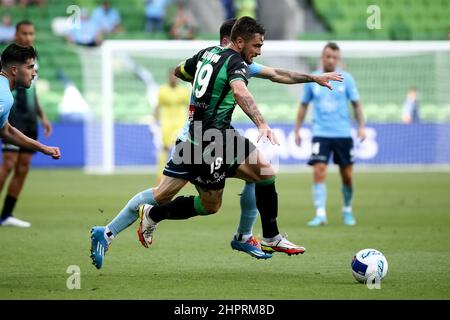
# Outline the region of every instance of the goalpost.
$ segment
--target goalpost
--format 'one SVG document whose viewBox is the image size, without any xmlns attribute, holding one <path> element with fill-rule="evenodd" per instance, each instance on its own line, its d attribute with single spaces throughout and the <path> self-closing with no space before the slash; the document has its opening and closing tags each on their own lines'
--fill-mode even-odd
<svg viewBox="0 0 450 320">
<path fill-rule="evenodd" d="M 85 122 L 85 171 L 91 173 L 114 173 L 124 168 L 133 169 L 151 168 L 154 164 L 158 146 L 158 137 L 152 114 L 157 102 L 158 86 L 166 82 L 168 70 L 173 68 L 180 62 L 206 47 L 217 45 L 219 41 L 157 41 L 135 40 L 106 40 L 100 49 L 86 49 L 80 54 L 83 67 L 84 95 L 92 111 L 92 116 Z M 430 141 L 450 136 L 450 42 L 440 41 L 339 41 L 343 67 L 354 76 L 360 92 L 362 105 L 369 126 L 374 123 L 376 136 L 388 141 L 397 134 L 405 134 L 400 126 L 402 105 L 409 87 L 416 87 L 419 92 L 422 121 L 430 125 L 437 125 L 431 131 L 440 131 L 434 136 L 429 136 Z M 281 164 L 287 166 L 305 162 L 308 152 L 308 144 L 297 150 L 289 131 L 294 122 L 299 99 L 303 91 L 303 85 L 282 85 L 256 79 L 250 81 L 249 86 L 263 114 L 271 124 L 280 124 L 278 131 L 285 136 L 286 148 L 282 151 Z M 309 73 L 317 68 L 325 41 L 266 41 L 262 49 L 262 55 L 254 60 L 265 65 Z M 450 164 L 450 145 L 435 140 L 440 144 L 438 154 L 431 160 L 425 157 L 417 162 L 412 155 L 406 155 L 404 159 L 389 159 L 389 154 L 366 163 L 403 165 L 432 164 Z M 232 123 L 242 124 L 251 136 L 251 125 L 243 112 L 236 108 Z M 410 135 L 425 136 L 433 134 L 422 127 L 405 131 Z M 419 138 L 416 148 L 418 154 L 429 152 L 429 146 L 422 145 Z M 362 161 L 367 160 L 362 153 L 371 148 L 369 143 L 360 147 Z M 391 131 L 388 136 L 384 137 L 386 130 Z"/>
</svg>

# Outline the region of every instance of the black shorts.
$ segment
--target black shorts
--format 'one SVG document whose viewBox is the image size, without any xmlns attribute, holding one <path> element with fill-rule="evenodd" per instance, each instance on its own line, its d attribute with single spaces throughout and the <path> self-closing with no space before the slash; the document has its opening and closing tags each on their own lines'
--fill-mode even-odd
<svg viewBox="0 0 450 320">
<path fill-rule="evenodd" d="M 163 172 L 166 176 L 187 180 L 197 186 L 210 190 L 220 190 L 224 188 L 225 184 L 225 179 L 232 177 L 236 174 L 236 170 L 248 157 L 256 148 L 249 140 L 241 135 L 235 129 L 229 129 L 222 141 L 205 142 L 201 145 L 188 141 L 184 141 L 177 140 L 173 154 L 167 163 Z"/>
<path fill-rule="evenodd" d="M 313 165 L 317 163 L 328 163 L 331 154 L 333 155 L 333 159 L 334 163 L 342 167 L 354 164 L 354 157 L 353 138 L 333 138 L 317 137 L 313 137 L 312 144 L 312 153 L 309 161 L 308 162 L 309 165 Z"/>
<path fill-rule="evenodd" d="M 37 140 L 38 134 L 38 127 L 37 123 L 26 123 L 25 121 L 21 122 L 11 123 L 12 127 L 13 126 L 23 133 L 23 134 L 32 139 Z M 17 152 L 34 154 L 36 151 L 30 149 L 24 148 L 2 141 L 2 152 L 6 151 L 11 152 Z"/>
</svg>

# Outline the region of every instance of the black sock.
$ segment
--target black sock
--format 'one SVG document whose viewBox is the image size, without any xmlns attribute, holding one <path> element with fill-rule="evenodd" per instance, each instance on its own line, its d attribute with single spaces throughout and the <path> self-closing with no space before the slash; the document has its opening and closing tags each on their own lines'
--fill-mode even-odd
<svg viewBox="0 0 450 320">
<path fill-rule="evenodd" d="M 263 233 L 263 238 L 271 238 L 279 234 L 277 223 L 278 199 L 275 187 L 275 183 L 273 181 L 271 184 L 265 185 L 260 185 L 256 184 L 255 188 L 256 204 L 261 216 L 261 221 Z"/>
<path fill-rule="evenodd" d="M 15 206 L 17 199 L 9 195 L 7 195 L 5 199 L 3 209 L 1 215 L 1 219 L 5 219 L 11 216 Z"/>
<path fill-rule="evenodd" d="M 155 222 L 159 222 L 166 219 L 171 220 L 181 220 L 190 218 L 198 215 L 194 205 L 194 196 L 184 197 L 186 196 L 179 196 L 174 200 L 170 202 L 160 205 L 154 206 L 150 211 L 149 215 L 151 219 Z"/>
</svg>

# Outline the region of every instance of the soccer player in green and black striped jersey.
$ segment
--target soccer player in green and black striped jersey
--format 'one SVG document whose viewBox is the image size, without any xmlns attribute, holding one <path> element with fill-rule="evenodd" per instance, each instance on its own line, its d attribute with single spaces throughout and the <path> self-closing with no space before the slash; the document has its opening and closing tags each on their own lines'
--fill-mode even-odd
<svg viewBox="0 0 450 320">
<path fill-rule="evenodd" d="M 167 203 L 187 184 L 189 177 L 188 170 L 181 165 L 177 167 L 173 161 L 167 167 L 158 186 L 141 191 L 132 197 L 112 221 L 106 226 L 96 226 L 91 229 L 91 257 L 95 266 L 100 269 L 103 263 L 104 255 L 109 245 L 115 237 L 137 220 L 137 212 L 140 205 L 146 203 L 153 205 Z M 238 230 L 231 243 L 233 249 L 243 251 L 256 258 L 270 259 L 271 254 L 263 252 L 260 243 L 252 234 L 252 227 L 257 217 L 257 211 L 255 193 L 255 184 L 247 181 L 241 195 L 241 216 Z M 263 66 L 253 62 L 248 67 L 247 78 L 252 76 L 269 80 L 273 82 L 288 84 L 311 82 L 315 82 L 322 86 L 330 87 L 329 80 L 342 81 L 341 75 L 334 73 L 328 73 L 321 75 L 310 75 L 282 69 Z M 231 19 L 224 22 L 220 29 L 220 44 L 223 51 L 231 41 L 231 31 L 237 19 Z M 278 245 L 263 248 L 270 252 L 277 251 L 292 254 L 292 246 L 283 247 L 286 243 L 284 239 L 279 239 Z M 186 71 L 185 62 L 179 68 L 178 76 L 187 81 L 192 82 L 196 74 L 196 68 L 191 69 L 192 75 Z M 197 120 L 206 104 L 193 101 L 191 108 L 191 121 L 195 114 Z M 186 141 L 189 136 L 189 127 L 193 136 L 195 123 L 189 121 L 183 134 L 179 137 L 181 141 Z M 198 92 L 205 88 L 206 80 L 206 73 L 201 75 L 200 82 L 197 88 Z M 245 158 L 245 147 L 246 140 L 239 138 L 240 142 L 244 144 L 242 154 Z M 179 149 L 183 145 L 178 141 Z M 207 171 L 214 167 L 206 167 Z M 193 60 L 195 68 L 198 65 Z M 203 130 L 197 130 L 201 135 Z M 300 248 L 295 252 L 300 252 Z"/>
<path fill-rule="evenodd" d="M 178 76 L 192 79 L 193 87 L 191 100 L 189 129 L 177 141 L 175 152 L 164 171 L 165 176 L 188 180 L 196 186 L 200 196 L 181 196 L 170 202 L 160 205 L 143 205 L 139 207 L 140 223 L 138 233 L 141 243 L 146 247 L 152 243 L 153 235 L 157 223 L 166 219 L 178 220 L 200 215 L 208 215 L 217 212 L 221 205 L 223 191 L 226 177 L 234 177 L 256 183 L 255 191 L 257 204 L 261 217 L 264 246 L 278 247 L 281 241 L 286 248 L 285 252 L 294 254 L 303 253 L 305 249 L 290 242 L 279 233 L 277 222 L 278 201 L 275 186 L 275 171 L 251 142 L 235 131 L 230 124 L 236 102 L 259 129 L 258 141 L 262 138 L 266 138 L 273 144 L 278 144 L 276 137 L 259 111 L 253 98 L 247 88 L 247 64 L 251 63 L 255 57 L 261 54 L 261 48 L 264 42 L 264 28 L 250 17 L 243 17 L 237 21 L 232 30 L 231 43 L 228 47 L 212 47 L 202 50 L 179 66 L 175 71 Z"/>
</svg>

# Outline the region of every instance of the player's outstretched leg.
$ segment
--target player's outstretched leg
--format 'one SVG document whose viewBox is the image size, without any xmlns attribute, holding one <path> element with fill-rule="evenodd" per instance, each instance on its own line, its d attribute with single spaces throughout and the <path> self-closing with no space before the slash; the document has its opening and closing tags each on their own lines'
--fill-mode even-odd
<svg viewBox="0 0 450 320">
<path fill-rule="evenodd" d="M 115 237 L 121 232 L 136 221 L 138 218 L 138 207 L 145 203 L 153 205 L 157 204 L 154 197 L 153 189 L 148 189 L 138 193 L 130 199 L 126 205 L 112 221 L 108 225 L 108 227 L 111 231 L 114 237 Z"/>
<path fill-rule="evenodd" d="M 107 227 L 99 226 L 95 226 L 90 230 L 91 238 L 91 250 L 90 248 L 92 263 L 97 269 L 101 268 L 103 264 L 104 256 L 109 247 L 110 242 L 108 242 L 106 235 Z"/>
<path fill-rule="evenodd" d="M 105 254 L 109 245 L 110 245 L 115 236 L 117 235 L 137 220 L 138 218 L 137 210 L 139 205 L 143 203 L 151 203 L 156 204 L 153 195 L 153 189 L 147 189 L 137 194 L 130 199 L 125 206 L 113 220 L 106 226 L 96 226 L 91 229 L 91 255 L 92 263 L 99 269 L 102 267 Z"/>
<path fill-rule="evenodd" d="M 140 222 L 138 232 L 139 239 L 142 245 L 147 248 L 153 241 L 153 234 L 156 228 L 156 226 L 159 222 L 167 219 L 170 220 L 184 220 L 199 215 L 206 215 L 214 213 L 213 211 L 209 211 L 203 207 L 199 196 L 180 196 L 173 200 L 165 204 L 152 206 L 146 204 L 139 206 L 138 211 Z"/>
</svg>

